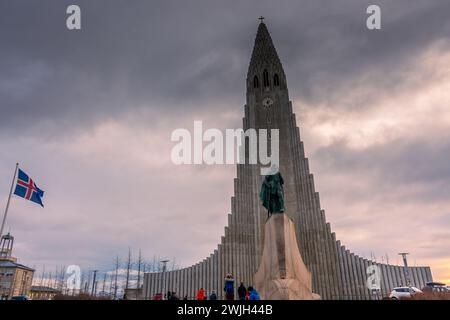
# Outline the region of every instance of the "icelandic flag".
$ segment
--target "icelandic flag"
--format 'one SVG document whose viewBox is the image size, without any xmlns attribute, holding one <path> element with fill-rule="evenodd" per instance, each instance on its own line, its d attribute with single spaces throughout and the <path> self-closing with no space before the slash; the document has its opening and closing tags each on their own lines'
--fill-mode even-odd
<svg viewBox="0 0 450 320">
<path fill-rule="evenodd" d="M 16 186 L 14 194 L 18 196 L 39 204 L 44 207 L 41 199 L 45 192 L 38 188 L 35 183 L 26 173 L 19 169 L 18 172 L 18 177 Z"/>
</svg>

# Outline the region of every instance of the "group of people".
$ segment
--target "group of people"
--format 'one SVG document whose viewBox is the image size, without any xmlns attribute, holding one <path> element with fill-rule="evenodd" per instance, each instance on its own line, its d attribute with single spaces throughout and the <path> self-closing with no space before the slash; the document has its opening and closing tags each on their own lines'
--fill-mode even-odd
<svg viewBox="0 0 450 320">
<path fill-rule="evenodd" d="M 260 297 L 258 293 L 252 286 L 246 287 L 242 281 L 237 290 L 239 300 L 260 300 Z M 227 274 L 224 280 L 224 291 L 226 300 L 235 300 L 235 281 L 231 274 Z M 218 298 L 216 291 L 212 290 L 210 295 L 208 296 L 204 289 L 200 288 L 197 293 L 197 300 L 217 300 Z M 168 291 L 165 297 L 168 300 L 180 300 L 176 292 Z M 153 298 L 155 300 L 161 300 L 161 293 Z M 182 300 L 188 300 L 188 296 L 186 294 Z"/>
<path fill-rule="evenodd" d="M 200 288 L 197 293 L 197 300 L 208 300 L 207 294 L 203 288 Z M 218 298 L 216 293 L 213 289 L 211 293 L 209 296 L 209 300 L 217 300 Z"/>
<path fill-rule="evenodd" d="M 173 292 L 169 291 L 167 293 L 167 300 L 180 300 L 177 294 L 175 293 L 177 292 Z"/>
<path fill-rule="evenodd" d="M 238 289 L 238 294 L 239 300 L 260 300 L 260 297 L 257 291 L 251 286 L 250 285 L 247 289 L 242 282 L 241 283 Z"/>
<path fill-rule="evenodd" d="M 237 291 L 239 300 L 261 300 L 258 293 L 251 285 L 247 289 L 241 281 Z M 235 281 L 231 274 L 227 274 L 224 280 L 224 289 L 226 300 L 234 300 L 234 294 L 235 292 L 234 287 Z M 197 300 L 207 300 L 207 296 L 203 288 L 200 288 L 197 294 Z M 209 296 L 209 300 L 217 300 L 217 293 L 213 290 Z"/>
</svg>

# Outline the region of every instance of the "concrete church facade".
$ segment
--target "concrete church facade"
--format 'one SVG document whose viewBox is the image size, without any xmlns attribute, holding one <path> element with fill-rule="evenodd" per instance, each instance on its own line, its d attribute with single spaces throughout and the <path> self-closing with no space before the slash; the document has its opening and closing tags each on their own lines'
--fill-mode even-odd
<svg viewBox="0 0 450 320">
<path fill-rule="evenodd" d="M 371 265 L 379 266 L 381 280 L 381 292 L 385 294 L 394 287 L 406 285 L 406 275 L 403 267 L 379 263 L 361 257 L 349 251 L 336 237 L 325 217 L 325 212 L 321 209 L 319 195 L 315 190 L 313 177 L 307 161 L 289 96 L 285 73 L 265 23 L 261 22 L 258 28 L 247 76 L 247 100 L 244 109 L 243 129 L 279 129 L 279 137 L 280 171 L 284 178 L 284 182 L 286 214 L 292 219 L 296 227 L 296 235 L 301 254 L 306 266 L 312 274 L 313 292 L 317 293 L 324 299 L 374 299 L 374 295 L 366 286 L 367 277 L 366 270 Z M 250 286 L 260 262 L 264 240 L 264 225 L 267 218 L 267 212 L 260 204 L 259 195 L 262 179 L 259 165 L 237 164 L 237 177 L 234 181 L 234 195 L 231 202 L 231 212 L 228 216 L 228 224 L 217 248 L 210 256 L 196 264 L 186 268 L 162 273 L 146 273 L 144 277 L 144 298 L 149 299 L 156 293 L 169 290 L 175 291 L 180 298 L 186 295 L 192 299 L 200 287 L 204 288 L 208 294 L 214 289 L 220 298 L 224 298 L 223 281 L 227 273 L 231 273 L 238 284 L 242 282 Z M 409 267 L 411 285 L 421 288 L 432 279 L 430 267 Z"/>
</svg>

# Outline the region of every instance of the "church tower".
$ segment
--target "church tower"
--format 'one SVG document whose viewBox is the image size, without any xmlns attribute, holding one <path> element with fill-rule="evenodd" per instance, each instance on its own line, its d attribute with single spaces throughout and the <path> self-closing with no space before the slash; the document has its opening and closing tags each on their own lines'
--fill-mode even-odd
<svg viewBox="0 0 450 320">
<path fill-rule="evenodd" d="M 289 98 L 286 75 L 265 22 L 261 21 L 257 33 L 247 75 L 247 99 L 245 108 L 244 129 L 252 128 L 259 129 L 278 129 L 279 137 L 280 171 L 286 181 L 284 186 L 286 214 L 295 222 L 300 251 L 307 267 L 313 273 L 313 290 L 320 293 L 323 298 L 330 298 L 339 295 L 338 289 L 342 281 L 339 277 L 337 271 L 338 258 L 336 242 L 325 219 L 324 213 L 320 208 L 319 195 L 315 192 L 313 175 L 309 172 L 308 160 L 305 156 L 295 115 L 292 110 L 292 104 Z M 258 195 L 262 180 L 261 176 L 250 173 L 250 179 L 254 179 L 253 198 L 255 199 L 258 218 L 255 222 L 258 226 L 255 239 L 256 254 L 255 263 L 259 265 L 264 237 L 263 229 L 266 218 L 266 213 L 259 203 Z M 242 167 L 244 177 L 251 170 L 247 164 Z"/>
<path fill-rule="evenodd" d="M 310 170 L 289 96 L 286 75 L 266 25 L 261 19 L 254 43 L 246 80 L 246 103 L 244 107 L 243 129 L 278 129 L 279 137 L 279 169 L 284 179 L 285 202 L 286 214 L 294 221 L 299 249 L 306 266 L 312 275 L 313 292 L 317 293 L 324 299 L 375 299 L 381 294 L 386 295 L 393 287 L 407 284 L 403 267 L 378 263 L 358 256 L 348 250 L 337 239 L 325 217 L 325 212 L 321 209 L 319 195 L 315 190 L 314 178 Z M 217 248 L 209 257 L 187 268 L 163 273 L 146 273 L 144 277 L 144 296 L 148 298 L 166 288 L 188 298 L 195 299 L 196 292 L 202 286 L 208 294 L 214 289 L 223 300 L 223 282 L 225 275 L 231 273 L 238 283 L 242 282 L 246 285 L 251 285 L 261 259 L 264 240 L 264 225 L 267 219 L 267 212 L 260 203 L 259 194 L 263 178 L 260 165 L 246 163 L 237 165 L 237 176 L 234 180 L 234 195 L 231 200 L 231 212 L 228 216 L 228 222 Z M 429 267 L 409 267 L 413 280 L 412 285 L 420 288 L 424 286 L 425 282 L 432 281 L 431 271 Z M 368 271 L 376 269 L 380 277 L 379 290 L 375 293 L 367 287 Z M 268 139 L 269 147 L 271 138 L 269 134 Z"/>
<path fill-rule="evenodd" d="M 270 94 L 278 94 L 283 93 L 287 95 L 287 89 L 286 76 L 282 65 L 275 48 L 268 30 L 265 24 L 261 22 L 258 29 L 250 62 L 247 74 L 247 98 L 252 97 L 254 98 L 256 103 L 262 103 L 262 99 Z"/>
</svg>

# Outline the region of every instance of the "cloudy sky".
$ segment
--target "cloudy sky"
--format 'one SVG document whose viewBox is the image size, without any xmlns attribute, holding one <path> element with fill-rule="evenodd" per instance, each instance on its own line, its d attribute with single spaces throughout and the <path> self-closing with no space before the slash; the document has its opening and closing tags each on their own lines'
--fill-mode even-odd
<svg viewBox="0 0 450 320">
<path fill-rule="evenodd" d="M 130 246 L 135 256 L 140 248 L 147 259 L 158 256 L 176 260 L 178 265 L 187 266 L 207 256 L 216 248 L 226 223 L 233 191 L 234 166 L 176 166 L 170 161 L 171 133 L 176 128 L 193 129 L 193 120 L 202 120 L 206 128 L 240 128 L 245 100 L 245 79 L 259 16 L 264 15 L 286 71 L 290 93 L 323 207 L 334 231 L 346 246 L 360 255 L 400 264 L 397 252 L 410 251 L 410 264 L 431 265 L 435 279 L 450 281 L 450 1 L 444 0 L 231 1 L 203 0 L 68 1 L 54 0 L 37 1 L 3 0 L 0 5 L 0 193 L 5 205 L 16 161 L 45 190 L 44 209 L 16 197 L 12 199 L 7 225 L 16 238 L 15 253 L 21 262 L 37 267 L 76 264 L 86 268 L 108 268 L 117 254 L 124 258 Z M 82 9 L 82 31 L 68 31 L 65 26 L 66 6 L 77 3 Z M 371 31 L 365 28 L 366 9 L 369 4 L 380 4 L 382 11 L 382 30 Z"/>
</svg>

